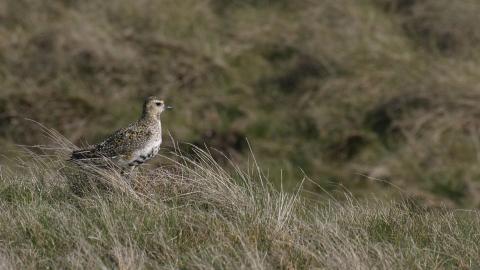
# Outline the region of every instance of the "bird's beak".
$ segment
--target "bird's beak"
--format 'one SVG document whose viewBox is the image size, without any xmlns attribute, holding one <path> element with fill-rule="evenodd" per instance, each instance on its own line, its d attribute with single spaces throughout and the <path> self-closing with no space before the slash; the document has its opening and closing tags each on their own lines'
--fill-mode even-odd
<svg viewBox="0 0 480 270">
<path fill-rule="evenodd" d="M 174 108 L 173 106 L 166 106 L 166 109 L 170 110 Z"/>
</svg>

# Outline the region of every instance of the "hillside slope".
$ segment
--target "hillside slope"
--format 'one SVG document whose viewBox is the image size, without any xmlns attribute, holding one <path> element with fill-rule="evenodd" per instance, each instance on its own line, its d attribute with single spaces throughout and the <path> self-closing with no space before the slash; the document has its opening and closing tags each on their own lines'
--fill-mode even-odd
<svg viewBox="0 0 480 270">
<path fill-rule="evenodd" d="M 473 0 L 452 1 L 448 0 L 339 0 L 317 1 L 255 0 L 241 1 L 195 0 L 176 1 L 168 0 L 116 1 L 112 3 L 99 0 L 81 1 L 60 0 L 50 1 L 6 0 L 0 2 L 0 149 L 16 144 L 34 145 L 44 142 L 41 134 L 26 118 L 33 119 L 59 131 L 77 144 L 92 143 L 139 116 L 141 100 L 148 95 L 161 95 L 178 109 L 164 117 L 165 128 L 176 140 L 201 145 L 207 144 L 228 154 L 230 158 L 244 164 L 250 150 L 244 138 L 249 140 L 257 157 L 270 175 L 283 175 L 283 188 L 293 191 L 304 172 L 324 188 L 333 192 L 347 188 L 357 196 L 397 196 L 397 186 L 414 199 L 429 205 L 446 204 L 474 208 L 480 206 L 479 126 L 480 72 L 478 15 L 480 11 L 480 2 Z M 312 192 L 320 191 L 316 184 L 306 184 Z M 12 153 L 2 151 L 2 159 Z"/>
</svg>

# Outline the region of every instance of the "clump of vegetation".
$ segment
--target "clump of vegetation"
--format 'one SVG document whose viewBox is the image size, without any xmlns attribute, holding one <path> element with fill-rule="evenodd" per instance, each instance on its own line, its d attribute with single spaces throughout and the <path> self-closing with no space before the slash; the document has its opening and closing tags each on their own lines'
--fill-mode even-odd
<svg viewBox="0 0 480 270">
<path fill-rule="evenodd" d="M 71 144 L 57 136 L 59 145 L 41 155 L 29 153 L 18 166 L 0 169 L 0 267 L 8 269 L 77 268 L 142 269 L 160 268 L 185 269 L 307 269 L 316 268 L 339 269 L 391 269 L 474 268 L 479 266 L 480 214 L 474 211 L 454 211 L 443 208 L 424 208 L 412 202 L 387 202 L 378 200 L 358 201 L 348 196 L 341 202 L 334 199 L 324 200 L 302 199 L 301 188 L 294 194 L 275 189 L 255 162 L 246 172 L 233 165 L 232 174 L 215 162 L 208 152 L 194 148 L 194 154 L 187 157 L 177 152 L 175 160 L 164 159 L 172 165 L 155 168 L 145 168 L 136 174 L 130 186 L 115 170 L 73 166 L 65 162 L 65 158 L 72 148 Z"/>
</svg>

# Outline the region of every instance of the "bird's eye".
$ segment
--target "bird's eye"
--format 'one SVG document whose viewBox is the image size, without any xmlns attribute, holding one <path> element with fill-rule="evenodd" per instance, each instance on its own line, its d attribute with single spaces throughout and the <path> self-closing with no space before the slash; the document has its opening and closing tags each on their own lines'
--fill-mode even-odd
<svg viewBox="0 0 480 270">
<path fill-rule="evenodd" d="M 160 106 L 164 103 L 160 102 L 156 102 L 154 103 L 158 106 Z"/>
</svg>

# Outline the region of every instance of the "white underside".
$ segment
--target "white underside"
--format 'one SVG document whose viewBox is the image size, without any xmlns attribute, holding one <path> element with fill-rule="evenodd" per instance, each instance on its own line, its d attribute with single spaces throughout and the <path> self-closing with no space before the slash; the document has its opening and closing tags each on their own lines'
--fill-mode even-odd
<svg viewBox="0 0 480 270">
<path fill-rule="evenodd" d="M 159 140 L 153 140 L 146 144 L 144 148 L 139 150 L 135 152 L 134 156 L 137 158 L 143 155 L 144 156 L 146 156 L 152 153 L 153 150 L 153 156 L 155 156 L 158 152 L 162 141 L 161 139 Z M 132 159 L 135 160 L 135 159 L 136 158 Z"/>
<path fill-rule="evenodd" d="M 136 151 L 134 153 L 130 159 L 126 160 L 121 160 L 122 166 L 126 166 L 136 161 L 141 161 L 140 164 L 145 162 L 154 157 L 158 154 L 162 140 L 161 138 L 156 140 L 152 140 L 146 144 L 143 148 Z"/>
</svg>

